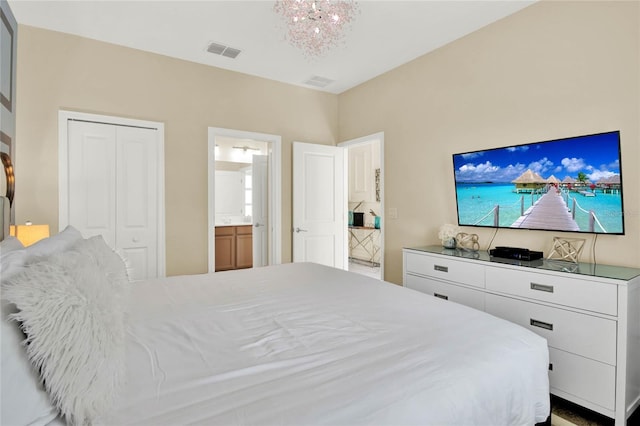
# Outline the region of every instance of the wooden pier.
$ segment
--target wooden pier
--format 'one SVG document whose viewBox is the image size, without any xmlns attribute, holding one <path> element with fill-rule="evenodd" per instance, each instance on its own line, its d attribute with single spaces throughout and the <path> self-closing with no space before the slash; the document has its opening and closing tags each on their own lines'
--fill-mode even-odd
<svg viewBox="0 0 640 426">
<path fill-rule="evenodd" d="M 551 190 L 544 195 L 519 218 L 510 226 L 514 228 L 527 228 L 557 230 L 576 231 L 580 230 L 577 224 L 573 218 L 562 196 Z"/>
</svg>

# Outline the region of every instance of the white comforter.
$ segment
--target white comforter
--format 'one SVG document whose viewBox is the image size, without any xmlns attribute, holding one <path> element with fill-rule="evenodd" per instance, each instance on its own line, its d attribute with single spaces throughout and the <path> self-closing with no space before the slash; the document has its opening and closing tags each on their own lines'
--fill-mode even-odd
<svg viewBox="0 0 640 426">
<path fill-rule="evenodd" d="M 127 347 L 128 383 L 118 407 L 103 423 L 160 425 L 197 424 L 305 425 L 316 424 L 351 425 L 361 424 L 480 425 L 526 425 L 545 420 L 549 412 L 547 341 L 525 329 L 482 312 L 378 280 L 314 264 L 287 264 L 271 267 L 203 275 L 173 277 L 136 284 L 133 288 Z"/>
</svg>

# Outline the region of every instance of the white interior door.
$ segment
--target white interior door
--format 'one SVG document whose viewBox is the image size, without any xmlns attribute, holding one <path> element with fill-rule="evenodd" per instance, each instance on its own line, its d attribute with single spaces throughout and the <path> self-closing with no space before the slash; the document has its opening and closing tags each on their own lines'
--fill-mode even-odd
<svg viewBox="0 0 640 426">
<path fill-rule="evenodd" d="M 269 263 L 269 254 L 268 250 L 269 244 L 268 228 L 269 218 L 268 189 L 269 185 L 268 176 L 268 156 L 264 155 L 253 155 L 252 168 L 252 197 L 253 245 L 253 267 L 267 266 Z"/>
<path fill-rule="evenodd" d="M 68 121 L 68 224 L 74 226 L 86 237 L 102 235 L 108 245 L 123 252 L 131 265 L 131 278 L 135 280 L 158 277 L 158 184 L 158 155 L 157 130 L 83 121 Z"/>
<path fill-rule="evenodd" d="M 293 262 L 314 262 L 342 269 L 347 269 L 347 228 L 346 224 L 347 210 L 347 196 L 345 176 L 346 167 L 345 149 L 341 147 L 293 142 Z"/>
</svg>

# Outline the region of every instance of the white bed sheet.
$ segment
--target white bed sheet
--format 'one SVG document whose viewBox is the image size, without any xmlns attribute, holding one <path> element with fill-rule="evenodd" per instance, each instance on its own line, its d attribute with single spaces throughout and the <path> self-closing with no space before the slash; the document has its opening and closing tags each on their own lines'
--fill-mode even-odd
<svg viewBox="0 0 640 426">
<path fill-rule="evenodd" d="M 309 263 L 152 280 L 134 285 L 128 322 L 127 361 L 127 386 L 117 407 L 103 423 L 160 425 L 201 424 L 309 425 L 314 424 L 355 425 L 359 424 L 422 425 L 528 425 L 545 420 L 549 412 L 547 341 L 530 331 L 479 311 L 375 279 Z"/>
</svg>

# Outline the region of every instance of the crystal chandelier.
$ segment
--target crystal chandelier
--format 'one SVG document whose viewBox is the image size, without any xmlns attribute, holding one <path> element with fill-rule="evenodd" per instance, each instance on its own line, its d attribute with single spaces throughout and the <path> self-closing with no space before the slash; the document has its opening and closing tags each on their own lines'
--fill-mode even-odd
<svg viewBox="0 0 640 426">
<path fill-rule="evenodd" d="M 352 21 L 358 9 L 354 0 L 277 0 L 274 6 L 274 11 L 285 19 L 287 38 L 291 44 L 303 50 L 309 56 L 320 56 L 330 48 L 336 46 L 343 40 L 345 27 Z"/>
</svg>

